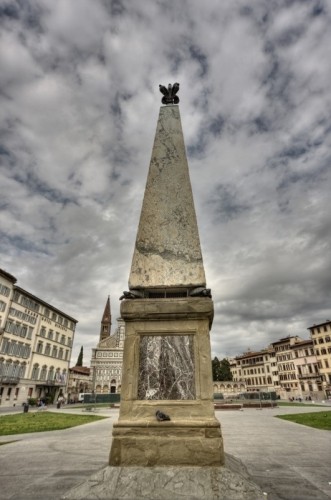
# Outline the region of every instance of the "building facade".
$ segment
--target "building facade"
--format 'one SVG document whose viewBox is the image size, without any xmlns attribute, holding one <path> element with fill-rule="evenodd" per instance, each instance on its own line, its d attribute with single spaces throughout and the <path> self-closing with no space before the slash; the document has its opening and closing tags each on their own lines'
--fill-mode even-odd
<svg viewBox="0 0 331 500">
<path fill-rule="evenodd" d="M 66 388 L 69 365 L 77 320 L 16 285 L 16 278 L 5 271 L 0 269 L 0 406 L 11 406 L 25 402 L 30 398 L 43 399 L 51 403 L 60 396 L 66 396 Z"/>
<path fill-rule="evenodd" d="M 283 400 L 291 397 L 302 397 L 300 389 L 298 376 L 294 362 L 292 346 L 303 341 L 299 336 L 289 336 L 276 341 L 271 344 L 275 352 L 276 363 L 278 372 L 279 384 L 277 388 L 277 393 Z"/>
<path fill-rule="evenodd" d="M 310 332 L 311 338 L 313 343 L 314 351 L 317 360 L 319 372 L 321 376 L 322 388 L 326 398 L 331 398 L 331 321 L 329 320 L 324 321 L 326 322 L 315 325 L 308 328 Z"/>
<path fill-rule="evenodd" d="M 318 361 L 314 351 L 313 341 L 310 339 L 305 340 L 294 343 L 291 347 L 293 360 L 297 377 L 299 382 L 298 389 L 299 396 L 303 399 L 323 399 L 322 379 L 319 372 Z"/>
<path fill-rule="evenodd" d="M 111 335 L 111 319 L 110 298 L 108 297 L 101 323 L 100 335 L 100 339 L 96 348 L 92 349 L 91 368 L 92 392 L 107 394 L 108 393 L 120 393 L 121 389 L 122 371 L 123 355 L 125 332 L 125 323 L 120 317 L 117 321 L 118 325 L 114 333 Z"/>
<path fill-rule="evenodd" d="M 275 354 L 273 349 L 270 347 L 259 351 L 249 351 L 235 358 L 235 363 L 230 364 L 231 370 L 233 374 L 233 380 L 237 382 L 241 382 L 245 384 L 248 392 L 270 392 L 275 391 L 275 387 L 278 383 L 277 372 L 274 367 L 275 361 Z"/>
<path fill-rule="evenodd" d="M 222 394 L 225 399 L 229 399 L 234 398 L 240 394 L 241 393 L 245 393 L 247 390 L 245 383 L 243 381 L 239 382 L 235 381 L 214 381 L 213 384 L 213 388 L 214 396 L 218 394 Z"/>
<path fill-rule="evenodd" d="M 67 391 L 68 395 L 68 402 L 77 402 L 80 393 L 92 393 L 92 382 L 90 374 L 90 368 L 85 366 L 75 366 L 70 368 L 69 369 L 69 374 Z"/>
<path fill-rule="evenodd" d="M 310 328 L 312 339 L 303 339 L 298 336 L 287 336 L 272 343 L 266 348 L 259 351 L 249 351 L 230 360 L 230 367 L 233 378 L 233 382 L 245 384 L 247 392 L 275 392 L 281 399 L 303 399 L 322 400 L 331 396 L 331 391 L 331 344 L 330 340 L 331 330 L 331 323 L 327 322 Z"/>
</svg>

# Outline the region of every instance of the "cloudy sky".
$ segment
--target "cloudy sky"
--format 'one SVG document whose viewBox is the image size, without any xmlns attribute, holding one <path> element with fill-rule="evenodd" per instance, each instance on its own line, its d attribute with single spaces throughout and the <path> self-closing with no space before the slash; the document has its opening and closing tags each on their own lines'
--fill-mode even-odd
<svg viewBox="0 0 331 500">
<path fill-rule="evenodd" d="M 285 1 L 151 0 L 11 0 L 0 0 L 0 267 L 17 277 L 19 285 L 78 319 L 72 362 L 76 361 L 81 344 L 84 348 L 84 362 L 89 365 L 91 348 L 97 344 L 105 301 L 110 294 L 114 322 L 119 315 L 119 295 L 127 289 L 130 267 L 161 98 L 157 85 L 180 82 L 180 108 L 208 285 L 212 290 L 216 314 L 211 334 L 213 355 L 224 357 L 239 354 L 248 348 L 259 349 L 286 335 L 308 336 L 307 327 L 330 318 L 331 265 L 330 156 L 331 128 L 331 1 Z"/>
</svg>

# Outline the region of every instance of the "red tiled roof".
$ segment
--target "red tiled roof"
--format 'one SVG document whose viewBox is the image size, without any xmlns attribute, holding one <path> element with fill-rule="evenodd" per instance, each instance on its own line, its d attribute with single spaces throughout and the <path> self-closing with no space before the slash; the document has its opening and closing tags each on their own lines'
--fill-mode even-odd
<svg viewBox="0 0 331 500">
<path fill-rule="evenodd" d="M 70 368 L 69 367 L 69 371 L 82 374 L 89 375 L 90 373 L 90 369 L 89 367 L 79 366 L 75 366 Z"/>
</svg>

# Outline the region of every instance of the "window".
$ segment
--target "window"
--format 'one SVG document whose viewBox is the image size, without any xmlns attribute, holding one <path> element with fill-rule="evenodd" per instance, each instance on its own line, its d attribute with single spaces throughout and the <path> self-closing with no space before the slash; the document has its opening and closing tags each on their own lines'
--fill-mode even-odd
<svg viewBox="0 0 331 500">
<path fill-rule="evenodd" d="M 330 342 L 330 336 L 326 336 L 325 338 L 325 342 Z"/>
<path fill-rule="evenodd" d="M 42 326 L 40 332 L 40 336 L 45 337 L 46 335 L 46 330 L 45 326 Z"/>
<path fill-rule="evenodd" d="M 33 329 L 32 327 L 28 327 L 27 339 L 31 340 L 32 337 Z"/>
<path fill-rule="evenodd" d="M 41 370 L 40 375 L 40 380 L 44 380 L 46 379 L 47 371 L 47 367 L 48 366 L 44 365 Z"/>
<path fill-rule="evenodd" d="M 37 378 L 38 380 L 39 372 L 39 365 L 37 364 L 36 363 L 33 367 L 31 378 L 36 380 Z"/>
<path fill-rule="evenodd" d="M 0 300 L 0 312 L 3 312 L 4 311 L 6 307 L 6 303 Z"/>
<path fill-rule="evenodd" d="M 53 340 L 53 330 L 49 330 L 48 335 L 48 339 Z"/>
<path fill-rule="evenodd" d="M 319 338 L 318 340 L 320 344 L 324 343 L 324 339 L 323 338 Z"/>
<path fill-rule="evenodd" d="M 52 357 L 57 357 L 57 347 L 55 346 L 53 346 L 52 353 Z"/>
<path fill-rule="evenodd" d="M 61 344 L 65 344 L 65 337 L 63 334 L 61 337 Z"/>
<path fill-rule="evenodd" d="M 8 297 L 10 293 L 10 289 L 4 285 L 2 284 L 0 284 L 0 294 L 5 296 Z"/>
<path fill-rule="evenodd" d="M 55 332 L 55 341 L 58 342 L 59 340 L 59 332 Z"/>
<path fill-rule="evenodd" d="M 52 365 L 49 369 L 48 376 L 48 380 L 54 380 L 54 368 Z"/>
<path fill-rule="evenodd" d="M 44 316 L 48 318 L 49 318 L 50 314 L 49 308 L 48 310 L 45 306 L 44 311 Z"/>
<path fill-rule="evenodd" d="M 52 314 L 52 320 L 56 322 L 57 320 L 57 315 L 54 311 Z"/>
<path fill-rule="evenodd" d="M 38 353 L 42 353 L 43 349 L 43 344 L 40 340 L 37 345 L 37 349 L 36 352 Z"/>
<path fill-rule="evenodd" d="M 0 351 L 2 353 L 7 353 L 8 351 L 8 347 L 9 343 L 8 339 L 4 338 L 3 338 Z"/>
<path fill-rule="evenodd" d="M 44 354 L 46 355 L 50 355 L 51 345 L 48 343 L 47 345 L 46 343 L 45 352 Z"/>
<path fill-rule="evenodd" d="M 324 363 L 326 368 L 329 368 L 329 364 L 328 360 L 324 359 Z"/>
<path fill-rule="evenodd" d="M 32 310 L 36 312 L 39 312 L 39 304 L 38 304 L 29 298 L 25 296 L 21 296 L 21 300 L 20 302 L 23 306 Z"/>
<path fill-rule="evenodd" d="M 20 329 L 20 336 L 24 338 L 25 337 L 26 337 L 28 329 L 29 328 L 25 325 L 21 325 L 23 326 Z"/>
<path fill-rule="evenodd" d="M 19 377 L 22 378 L 24 378 L 25 377 L 26 365 L 24 362 L 20 367 L 19 373 Z"/>
</svg>

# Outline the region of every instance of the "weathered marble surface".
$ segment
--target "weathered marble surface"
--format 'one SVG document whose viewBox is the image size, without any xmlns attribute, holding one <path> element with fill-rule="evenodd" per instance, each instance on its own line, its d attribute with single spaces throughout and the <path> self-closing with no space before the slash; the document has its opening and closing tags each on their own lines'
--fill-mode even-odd
<svg viewBox="0 0 331 500">
<path fill-rule="evenodd" d="M 139 372 L 138 395 L 138 399 L 143 400 L 184 400 L 195 399 L 195 386 L 194 375 L 195 371 L 194 360 L 194 356 L 193 335 L 142 335 L 140 341 Z"/>
<path fill-rule="evenodd" d="M 129 288 L 168 286 L 193 286 L 200 285 L 205 286 L 205 277 L 196 217 L 187 161 L 179 110 L 177 105 L 161 107 L 156 132 L 139 225 L 129 281 Z"/>
</svg>

